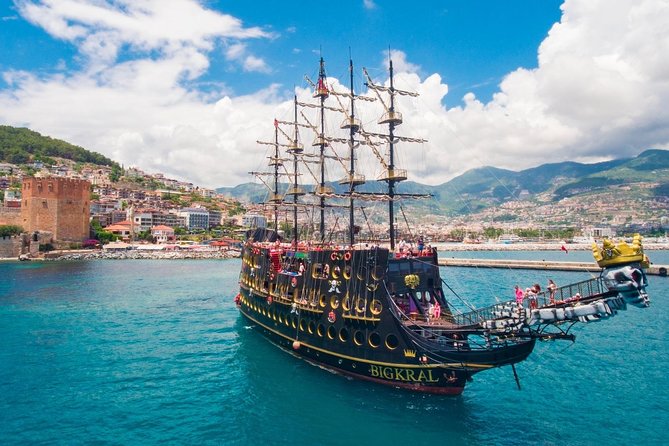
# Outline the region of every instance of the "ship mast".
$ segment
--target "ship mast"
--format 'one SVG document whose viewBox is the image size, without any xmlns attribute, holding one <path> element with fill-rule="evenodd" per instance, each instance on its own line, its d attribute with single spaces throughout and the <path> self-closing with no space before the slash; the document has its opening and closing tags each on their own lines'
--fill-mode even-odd
<svg viewBox="0 0 669 446">
<path fill-rule="evenodd" d="M 395 110 L 395 94 L 415 97 L 419 95 L 417 93 L 396 89 L 394 85 L 394 80 L 393 63 L 389 56 L 389 71 L 390 83 L 389 87 L 374 84 L 368 73 L 363 68 L 363 71 L 368 80 L 366 83 L 367 87 L 374 91 L 377 97 L 383 105 L 386 111 L 377 124 L 388 124 L 388 134 L 386 135 L 364 132 L 365 135 L 379 137 L 388 142 L 388 163 L 382 162 L 387 170 L 378 180 L 388 182 L 389 239 L 391 251 L 395 249 L 395 219 L 394 202 L 396 198 L 406 197 L 407 198 L 424 198 L 430 195 L 398 193 L 394 189 L 396 184 L 407 179 L 407 173 L 405 169 L 396 169 L 395 164 L 395 155 L 394 150 L 396 141 L 423 143 L 427 141 L 417 138 L 395 136 L 395 128 L 403 122 L 401 113 Z M 390 103 L 387 107 L 379 92 L 388 92 Z"/>
<path fill-rule="evenodd" d="M 284 202 L 283 197 L 279 195 L 279 178 L 283 173 L 278 172 L 280 168 L 285 168 L 283 163 L 284 159 L 281 158 L 280 147 L 285 145 L 279 142 L 279 132 L 286 135 L 279 127 L 279 122 L 275 117 L 274 122 L 275 129 L 273 142 L 255 141 L 259 144 L 273 146 L 274 150 L 273 155 L 268 156 L 269 161 L 268 165 L 273 168 L 273 172 L 248 172 L 256 176 L 267 188 L 270 192 L 270 197 L 266 202 L 273 204 L 274 214 L 274 229 L 278 232 L 278 221 L 279 205 Z M 268 184 L 262 177 L 269 174 L 273 175 L 273 185 Z M 288 175 L 288 171 L 284 174 Z"/>
<path fill-rule="evenodd" d="M 389 127 L 389 157 L 388 172 L 389 174 L 386 180 L 388 182 L 389 208 L 389 221 L 390 243 L 390 250 L 394 252 L 395 244 L 395 226 L 394 205 L 395 183 L 397 181 L 392 173 L 394 172 L 394 131 L 396 123 L 401 123 L 401 121 L 394 118 L 395 113 L 394 102 L 394 93 L 393 66 L 392 59 L 389 58 L 390 92 L 390 101 L 388 125 Z"/>
<path fill-rule="evenodd" d="M 298 158 L 303 152 L 303 147 L 299 142 L 299 135 L 297 117 L 298 107 L 297 94 L 294 97 L 294 119 L 293 123 L 294 129 L 293 138 L 290 143 L 287 152 L 293 155 L 293 187 L 287 191 L 286 195 L 292 195 L 293 199 L 293 242 L 296 250 L 298 243 L 298 228 L 297 205 L 298 196 L 304 195 L 304 191 L 298 186 Z"/>
<path fill-rule="evenodd" d="M 354 204 L 353 193 L 355 190 L 356 185 L 354 181 L 355 166 L 354 149 L 355 145 L 354 136 L 359 126 L 355 126 L 354 96 L 353 73 L 353 64 L 352 59 L 349 59 L 350 89 L 351 99 L 350 97 L 349 134 L 349 147 L 350 165 L 349 176 L 351 180 L 349 188 L 349 192 L 351 195 L 349 201 L 349 243 L 352 247 L 355 243 L 354 218 Z"/>
<path fill-rule="evenodd" d="M 319 228 L 321 245 L 325 239 L 325 155 L 325 148 L 326 144 L 325 135 L 325 109 L 324 102 L 329 96 L 324 65 L 324 60 L 321 55 L 319 66 L 319 73 L 316 91 L 314 96 L 320 98 L 320 132 L 318 136 L 317 142 L 320 147 L 320 183 L 319 187 L 320 215 L 320 224 Z"/>
<path fill-rule="evenodd" d="M 274 158 L 272 161 L 274 169 L 274 188 L 272 200 L 274 203 L 274 230 L 278 232 L 278 204 L 279 200 L 278 189 L 279 166 L 280 162 L 279 157 L 278 127 L 278 122 L 275 118 L 274 123 L 275 130 L 274 133 L 274 146 L 275 150 L 274 154 Z"/>
</svg>

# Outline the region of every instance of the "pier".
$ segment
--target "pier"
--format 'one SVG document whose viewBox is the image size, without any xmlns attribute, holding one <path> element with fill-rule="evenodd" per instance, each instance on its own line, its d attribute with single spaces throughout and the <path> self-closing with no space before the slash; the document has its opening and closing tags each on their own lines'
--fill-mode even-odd
<svg viewBox="0 0 669 446">
<path fill-rule="evenodd" d="M 533 260 L 481 259 L 454 258 L 439 258 L 439 266 L 473 267 L 478 268 L 502 268 L 515 269 L 548 270 L 584 272 L 598 273 L 603 270 L 594 262 L 571 262 L 555 261 Z M 652 265 L 644 271 L 648 275 L 654 275 L 666 277 L 669 270 L 669 266 L 665 265 Z"/>
</svg>

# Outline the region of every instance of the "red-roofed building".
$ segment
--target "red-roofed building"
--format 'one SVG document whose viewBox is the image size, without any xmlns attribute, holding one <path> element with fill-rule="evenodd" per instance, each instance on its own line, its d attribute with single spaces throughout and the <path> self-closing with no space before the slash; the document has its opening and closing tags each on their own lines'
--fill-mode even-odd
<svg viewBox="0 0 669 446">
<path fill-rule="evenodd" d="M 108 226 L 103 229 L 111 233 L 120 236 L 124 240 L 129 240 L 131 236 L 132 229 L 132 225 L 130 221 L 126 220 Z"/>
<path fill-rule="evenodd" d="M 164 225 L 159 225 L 151 227 L 151 234 L 155 239 L 157 243 L 166 243 L 175 240 L 175 233 L 174 229 L 168 226 Z"/>
</svg>

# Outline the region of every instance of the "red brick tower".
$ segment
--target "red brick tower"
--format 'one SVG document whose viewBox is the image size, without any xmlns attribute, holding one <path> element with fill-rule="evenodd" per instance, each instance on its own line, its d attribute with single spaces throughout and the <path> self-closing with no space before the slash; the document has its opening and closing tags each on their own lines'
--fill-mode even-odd
<svg viewBox="0 0 669 446">
<path fill-rule="evenodd" d="M 27 178 L 23 180 L 22 192 L 21 216 L 23 229 L 30 233 L 37 231 L 49 231 L 53 233 L 55 241 L 73 241 L 80 242 L 89 237 L 90 203 L 90 182 L 83 180 L 52 177 L 49 178 Z"/>
</svg>

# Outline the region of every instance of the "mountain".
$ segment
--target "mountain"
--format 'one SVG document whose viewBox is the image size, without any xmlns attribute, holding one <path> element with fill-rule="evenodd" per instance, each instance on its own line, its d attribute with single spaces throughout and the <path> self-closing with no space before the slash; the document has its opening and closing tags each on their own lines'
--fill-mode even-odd
<svg viewBox="0 0 669 446">
<path fill-rule="evenodd" d="M 432 186 L 407 181 L 400 184 L 397 191 L 407 193 L 427 193 L 433 195 L 433 200 L 410 200 L 406 206 L 436 213 L 446 213 L 455 215 L 470 214 L 509 201 L 521 199 L 534 200 L 540 199 L 556 202 L 564 198 L 607 191 L 611 188 L 637 183 L 653 183 L 652 196 L 667 196 L 669 191 L 669 150 L 650 149 L 633 158 L 620 159 L 590 164 L 573 162 L 551 163 L 519 171 L 515 171 L 488 166 L 470 170 L 442 185 Z M 223 187 L 216 190 L 221 193 L 243 201 L 259 203 L 265 200 L 268 192 L 262 184 L 246 183 L 231 188 Z M 357 190 L 364 191 L 382 191 L 385 183 L 368 183 Z M 345 187 L 330 183 L 337 192 L 345 192 Z M 279 189 L 283 193 L 287 187 L 286 183 Z"/>
<path fill-rule="evenodd" d="M 39 133 L 25 128 L 19 128 L 8 126 L 0 126 L 0 162 L 6 162 L 14 164 L 25 164 L 35 161 L 43 161 L 51 164 L 50 159 L 55 157 L 67 159 L 78 162 L 110 166 L 118 165 L 114 161 L 98 153 L 89 151 L 81 147 L 56 139 L 47 136 L 43 136 Z"/>
</svg>

